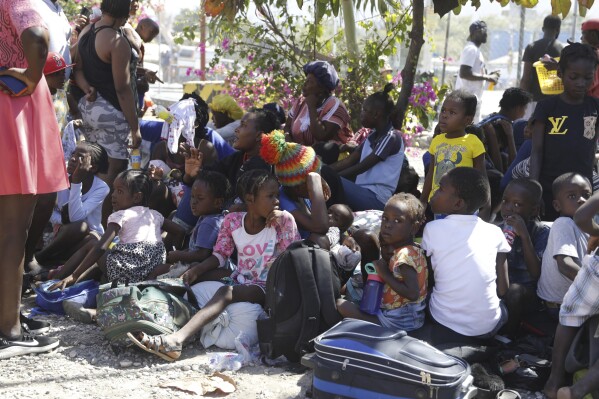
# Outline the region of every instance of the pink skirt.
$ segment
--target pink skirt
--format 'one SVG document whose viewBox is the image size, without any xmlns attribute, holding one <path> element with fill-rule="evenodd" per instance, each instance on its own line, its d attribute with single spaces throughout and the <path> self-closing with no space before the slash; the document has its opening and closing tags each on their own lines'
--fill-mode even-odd
<svg viewBox="0 0 599 399">
<path fill-rule="evenodd" d="M 29 194 L 40 194 L 56 192 L 68 188 L 68 181 L 62 148 L 60 130 L 57 123 L 51 96 L 45 78 L 42 78 L 32 96 L 12 97 L 0 92 L 0 195 Z"/>
</svg>

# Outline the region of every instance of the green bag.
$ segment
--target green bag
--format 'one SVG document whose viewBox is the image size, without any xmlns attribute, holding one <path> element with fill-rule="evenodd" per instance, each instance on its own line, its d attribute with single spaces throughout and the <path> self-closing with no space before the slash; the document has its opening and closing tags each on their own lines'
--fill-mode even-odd
<svg viewBox="0 0 599 399">
<path fill-rule="evenodd" d="M 167 334 L 177 331 L 191 319 L 197 310 L 192 304 L 183 298 L 183 294 L 187 292 L 190 299 L 195 302 L 195 297 L 180 279 L 146 281 L 130 285 L 124 285 L 108 284 L 101 286 L 97 298 L 97 323 L 103 330 L 105 336 L 113 346 L 127 346 L 131 344 L 126 334 L 130 332 L 144 332 L 150 335 Z"/>
</svg>

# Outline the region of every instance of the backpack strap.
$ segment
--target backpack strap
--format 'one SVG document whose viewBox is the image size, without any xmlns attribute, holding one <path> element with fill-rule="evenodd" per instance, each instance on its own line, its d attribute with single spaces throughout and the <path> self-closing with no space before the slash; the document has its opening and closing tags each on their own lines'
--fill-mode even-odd
<svg viewBox="0 0 599 399">
<path fill-rule="evenodd" d="M 333 284 L 333 278 L 337 278 L 333 274 L 330 252 L 320 249 L 311 249 L 314 255 L 314 274 L 316 283 L 318 290 L 320 302 L 320 311 L 322 316 L 328 327 L 331 327 L 339 322 L 341 319 L 336 307 L 336 299 Z"/>
<path fill-rule="evenodd" d="M 306 347 L 309 341 L 318 334 L 320 319 L 320 310 L 321 304 L 316 280 L 313 269 L 312 263 L 314 256 L 314 248 L 304 244 L 295 250 L 292 258 L 292 262 L 296 272 L 299 287 L 302 299 L 302 321 L 301 330 L 297 341 L 295 347 L 296 352 L 301 355 L 306 352 Z"/>
</svg>

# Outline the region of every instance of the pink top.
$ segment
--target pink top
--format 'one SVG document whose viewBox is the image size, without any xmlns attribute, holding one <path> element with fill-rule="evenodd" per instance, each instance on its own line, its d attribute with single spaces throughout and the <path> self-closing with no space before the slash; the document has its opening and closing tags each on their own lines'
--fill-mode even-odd
<svg viewBox="0 0 599 399">
<path fill-rule="evenodd" d="M 40 15 L 35 11 L 35 7 L 30 0 L 0 0 L 0 44 L 0 66 L 11 68 L 24 68 L 28 67 L 25 57 L 20 37 L 23 31 L 32 27 L 46 27 Z"/>
<path fill-rule="evenodd" d="M 238 258 L 237 269 L 231 276 L 238 284 L 253 284 L 265 286 L 267 275 L 273 259 L 287 248 L 289 244 L 300 239 L 299 233 L 294 218 L 290 213 L 283 211 L 281 216 L 273 226 L 266 227 L 258 233 L 251 235 L 246 232 L 244 225 L 245 212 L 236 212 L 225 215 L 213 252 L 218 259 L 221 267 L 232 254 L 236 248 Z"/>
<path fill-rule="evenodd" d="M 350 126 L 351 119 L 345 105 L 337 97 L 331 96 L 317 109 L 319 121 L 327 121 L 338 125 L 340 129 L 337 136 L 331 140 L 345 143 L 351 139 L 353 135 Z M 291 130 L 292 138 L 294 142 L 307 146 L 313 145 L 316 141 L 313 137 L 309 130 L 310 124 L 309 110 L 304 98 L 302 97 L 296 101 L 289 113 L 289 117 L 292 119 Z"/>
<path fill-rule="evenodd" d="M 114 223 L 120 226 L 120 230 L 118 234 L 120 243 L 157 242 L 162 242 L 161 233 L 161 229 L 163 224 L 164 218 L 159 212 L 142 206 L 135 206 L 130 208 L 112 213 L 108 219 L 107 224 Z"/>
</svg>

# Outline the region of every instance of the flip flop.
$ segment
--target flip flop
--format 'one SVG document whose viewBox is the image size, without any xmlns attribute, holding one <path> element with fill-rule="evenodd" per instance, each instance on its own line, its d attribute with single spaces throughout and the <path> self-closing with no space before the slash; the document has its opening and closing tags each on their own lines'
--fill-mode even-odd
<svg viewBox="0 0 599 399">
<path fill-rule="evenodd" d="M 179 358 L 181 354 L 181 346 L 172 346 L 166 343 L 164 339 L 165 335 L 150 336 L 142 332 L 138 333 L 142 335 L 140 340 L 134 335 L 128 331 L 127 335 L 130 340 L 137 346 L 147 352 L 154 354 L 167 361 L 173 362 Z M 177 355 L 168 355 L 173 353 Z"/>
</svg>

